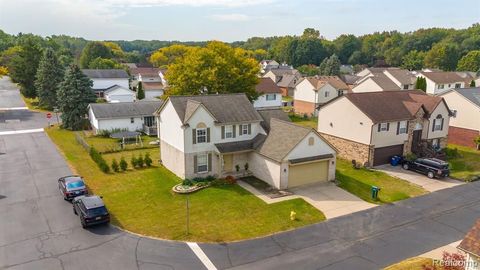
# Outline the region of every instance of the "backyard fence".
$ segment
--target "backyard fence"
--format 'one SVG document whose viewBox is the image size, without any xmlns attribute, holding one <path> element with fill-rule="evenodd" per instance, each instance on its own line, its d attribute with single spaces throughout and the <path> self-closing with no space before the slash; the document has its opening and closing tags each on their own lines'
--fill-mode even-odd
<svg viewBox="0 0 480 270">
<path fill-rule="evenodd" d="M 88 152 L 90 152 L 90 147 L 89 145 L 85 140 L 80 134 L 79 132 L 75 132 L 75 137 L 77 142 Z"/>
</svg>

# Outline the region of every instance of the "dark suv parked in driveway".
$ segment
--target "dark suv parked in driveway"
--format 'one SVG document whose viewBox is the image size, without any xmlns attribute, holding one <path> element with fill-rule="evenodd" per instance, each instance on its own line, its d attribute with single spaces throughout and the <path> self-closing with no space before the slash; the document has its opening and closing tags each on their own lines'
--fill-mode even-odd
<svg viewBox="0 0 480 270">
<path fill-rule="evenodd" d="M 449 176 L 450 172 L 448 163 L 442 160 L 433 158 L 419 158 L 412 161 L 403 160 L 402 165 L 403 169 L 416 171 L 425 175 L 430 178 L 441 178 Z"/>
<path fill-rule="evenodd" d="M 99 224 L 104 223 L 109 223 L 110 219 L 109 213 L 102 200 L 99 196 L 92 195 L 88 196 L 81 196 L 74 198 L 72 202 L 73 206 L 73 212 L 77 215 L 79 215 L 82 227 L 85 228 L 91 225 Z"/>
</svg>

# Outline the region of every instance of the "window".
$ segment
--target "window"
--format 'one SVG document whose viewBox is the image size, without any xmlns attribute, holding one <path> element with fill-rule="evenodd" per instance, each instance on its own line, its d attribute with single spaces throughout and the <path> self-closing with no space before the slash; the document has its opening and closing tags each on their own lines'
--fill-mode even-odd
<svg viewBox="0 0 480 270">
<path fill-rule="evenodd" d="M 233 138 L 233 126 L 229 125 L 230 126 L 225 126 L 225 138 Z"/>
<path fill-rule="evenodd" d="M 403 87 L 404 90 L 408 90 L 409 89 L 409 85 L 405 84 Z"/>
<path fill-rule="evenodd" d="M 196 135 L 197 143 L 205 143 L 207 140 L 207 132 L 206 128 L 199 128 L 201 129 L 196 129 Z"/>
<path fill-rule="evenodd" d="M 433 130 L 431 131 L 439 131 L 443 129 L 443 117 L 439 114 L 434 120 L 433 125 Z"/>
<path fill-rule="evenodd" d="M 461 83 L 456 83 L 455 86 L 455 88 L 461 88 Z"/>
<path fill-rule="evenodd" d="M 325 97 L 329 97 L 330 96 L 330 92 L 328 91 L 327 90 L 324 94 Z"/>
<path fill-rule="evenodd" d="M 432 146 L 436 148 L 437 147 L 439 147 L 439 140 L 437 139 L 433 139 L 432 142 Z"/>
<path fill-rule="evenodd" d="M 400 121 L 402 122 L 398 122 L 398 127 L 397 134 L 406 134 L 407 132 L 407 121 Z"/>
<path fill-rule="evenodd" d="M 266 94 L 266 99 L 267 101 L 276 100 L 276 95 L 274 94 Z"/>
<path fill-rule="evenodd" d="M 155 126 L 155 117 L 153 116 L 148 116 L 144 117 L 144 123 L 146 126 L 151 127 Z"/>
<path fill-rule="evenodd" d="M 310 137 L 308 141 L 308 145 L 311 146 L 315 145 L 314 144 L 314 138 L 312 137 Z"/>
<path fill-rule="evenodd" d="M 134 123 L 134 118 L 130 118 L 130 122 L 133 123 Z"/>
<path fill-rule="evenodd" d="M 380 123 L 379 126 L 378 131 L 380 132 L 384 131 L 388 131 L 389 129 L 389 123 Z"/>
<path fill-rule="evenodd" d="M 242 126 L 241 124 L 240 135 L 248 135 L 249 133 L 249 125 L 247 124 L 243 124 Z"/>
<path fill-rule="evenodd" d="M 438 85 L 438 89 L 444 89 L 444 86 L 446 85 L 440 84 L 442 85 Z"/>
<path fill-rule="evenodd" d="M 208 170 L 208 155 L 206 154 L 199 154 L 201 155 L 197 155 L 197 172 L 200 173 L 207 172 Z"/>
</svg>

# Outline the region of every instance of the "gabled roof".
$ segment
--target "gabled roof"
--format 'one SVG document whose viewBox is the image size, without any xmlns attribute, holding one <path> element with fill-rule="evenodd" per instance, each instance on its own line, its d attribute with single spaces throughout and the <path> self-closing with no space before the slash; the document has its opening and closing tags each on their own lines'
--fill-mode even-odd
<svg viewBox="0 0 480 270">
<path fill-rule="evenodd" d="M 215 144 L 216 147 L 220 153 L 228 153 L 244 151 L 254 151 L 258 146 L 258 145 L 262 144 L 267 136 L 268 135 L 261 134 L 257 134 L 253 139 L 249 140 L 232 142 L 224 143 L 219 143 Z"/>
<path fill-rule="evenodd" d="M 257 108 L 258 113 L 260 114 L 263 120 L 260 124 L 264 129 L 268 133 L 270 129 L 270 123 L 273 118 L 289 122 L 291 121 L 286 112 L 284 112 L 282 108 L 270 108 L 266 107 L 268 108 Z"/>
<path fill-rule="evenodd" d="M 134 93 L 134 92 L 127 88 L 117 85 L 114 85 L 108 88 L 104 91 L 104 94 L 108 94 L 117 90 L 123 89 L 124 90 L 128 91 L 132 93 Z"/>
<path fill-rule="evenodd" d="M 402 89 L 397 85 L 389 78 L 384 74 L 382 73 L 373 73 L 374 75 L 370 77 L 369 78 L 375 82 L 380 88 L 385 91 L 392 90 L 397 90 Z"/>
<path fill-rule="evenodd" d="M 398 91 L 383 91 L 379 92 L 351 93 L 345 94 L 345 98 L 349 100 L 358 108 L 363 112 L 375 123 L 393 121 L 411 120 L 421 107 L 429 114 L 437 107 L 439 103 L 444 102 L 443 98 L 434 96 L 430 96 L 419 90 L 400 90 Z"/>
<path fill-rule="evenodd" d="M 127 118 L 139 116 L 150 116 L 162 105 L 163 101 L 160 100 L 156 101 L 140 101 L 132 102 L 110 103 L 93 103 L 88 105 L 92 110 L 94 114 L 97 119 L 123 118 Z"/>
<path fill-rule="evenodd" d="M 474 255 L 478 257 L 480 257 L 480 220 L 479 218 L 471 229 L 467 234 L 458 247 L 459 249 L 463 251 Z"/>
<path fill-rule="evenodd" d="M 296 75 L 300 76 L 300 75 L 299 71 L 290 67 L 286 67 L 280 66 L 281 67 L 269 69 L 268 72 L 272 72 L 274 75 L 279 76 L 283 76 L 287 74 Z"/>
<path fill-rule="evenodd" d="M 237 94 L 200 95 L 192 96 L 170 96 L 169 99 L 173 106 L 177 114 L 182 121 L 185 121 L 187 114 L 190 114 L 192 110 L 196 109 L 201 103 L 216 120 L 219 123 L 236 123 L 243 122 L 262 121 L 262 118 L 254 108 L 244 93 L 239 93 Z"/>
<path fill-rule="evenodd" d="M 162 82 L 142 82 L 142 86 L 144 90 L 160 90 L 164 89 L 164 86 Z"/>
<path fill-rule="evenodd" d="M 466 80 L 463 78 L 455 72 L 422 72 L 421 75 L 435 82 L 435 83 L 442 84 L 451 83 L 462 82 Z"/>
<path fill-rule="evenodd" d="M 261 94 L 274 93 L 281 93 L 281 89 L 277 86 L 271 78 L 267 77 L 262 77 L 264 78 L 259 78 L 259 83 L 255 86 L 256 92 Z"/>
<path fill-rule="evenodd" d="M 135 68 L 130 68 L 129 70 L 131 75 L 136 76 L 137 76 L 140 74 L 144 77 L 159 77 L 160 68 L 146 67 L 137 67 Z"/>
<path fill-rule="evenodd" d="M 337 76 L 312 76 L 310 77 L 306 77 L 306 78 L 315 88 L 317 90 L 327 83 L 329 84 L 337 90 L 349 90 L 349 87 Z"/>
<path fill-rule="evenodd" d="M 451 91 L 455 91 L 456 92 L 473 103 L 477 106 L 480 107 L 480 87 L 473 87 L 471 88 L 458 88 L 452 89 L 441 94 L 442 95 L 447 93 Z"/>
<path fill-rule="evenodd" d="M 409 70 L 403 69 L 387 69 L 383 72 L 386 73 L 388 73 L 393 77 L 399 82 L 402 84 L 414 84 L 416 79 L 416 78 Z"/>
<path fill-rule="evenodd" d="M 296 86 L 299 81 L 300 83 L 300 75 L 298 74 L 284 74 L 277 83 L 278 86 L 281 87 L 288 88 L 292 88 Z"/>
<path fill-rule="evenodd" d="M 125 70 L 121 69 L 82 69 L 83 73 L 90 78 L 124 78 L 128 80 L 129 76 Z"/>
<path fill-rule="evenodd" d="M 341 74 L 343 75 L 340 75 L 340 77 L 348 86 L 348 84 L 352 85 L 356 83 L 355 82 L 362 78 L 362 77 L 354 75 L 345 74 Z"/>
</svg>

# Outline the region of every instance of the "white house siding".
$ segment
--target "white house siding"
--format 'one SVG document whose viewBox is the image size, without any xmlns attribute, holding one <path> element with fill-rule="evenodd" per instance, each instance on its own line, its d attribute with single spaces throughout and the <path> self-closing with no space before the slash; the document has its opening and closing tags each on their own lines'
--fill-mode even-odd
<svg viewBox="0 0 480 270">
<path fill-rule="evenodd" d="M 110 87 L 114 85 L 118 85 L 125 88 L 129 89 L 129 83 L 128 78 L 94 78 L 92 79 L 93 83 L 93 89 L 105 89 Z"/>
<path fill-rule="evenodd" d="M 282 97 L 280 93 L 275 93 L 275 99 L 273 100 L 267 100 L 266 98 L 266 94 L 260 95 L 257 100 L 256 99 L 253 103 L 253 106 L 256 108 L 267 107 L 278 107 L 282 106 Z"/>
<path fill-rule="evenodd" d="M 380 124 L 375 124 L 372 129 L 372 139 L 371 144 L 375 146 L 376 148 L 388 146 L 397 145 L 405 143 L 408 139 L 408 135 L 407 133 L 401 134 L 396 134 L 397 130 L 397 126 L 398 122 L 389 122 L 389 130 L 387 131 L 378 131 L 378 125 Z"/>
<path fill-rule="evenodd" d="M 145 99 L 148 100 L 157 100 L 157 97 L 163 96 L 164 92 L 163 90 L 146 90 L 145 93 Z"/>
<path fill-rule="evenodd" d="M 454 83 L 438 84 L 426 77 L 421 74 L 420 74 L 416 76 L 418 77 L 422 77 L 426 78 L 426 84 L 427 82 L 426 89 L 426 93 L 434 95 L 439 94 L 447 90 L 452 88 L 456 88 L 455 86 L 456 84 L 460 84 L 460 87 L 458 88 L 463 88 L 465 87 L 465 83 L 461 81 Z M 440 88 L 441 85 L 443 85 L 443 88 Z"/>
<path fill-rule="evenodd" d="M 160 140 L 183 152 L 185 148 L 184 135 L 184 131 L 182 128 L 183 123 L 180 120 L 173 106 L 169 100 L 161 112 L 161 113 L 157 120 L 160 132 Z"/>
<path fill-rule="evenodd" d="M 95 132 L 98 130 L 99 126 L 98 120 L 95 116 L 92 109 L 90 107 L 88 112 L 90 123 Z"/>
<path fill-rule="evenodd" d="M 271 79 L 276 83 L 277 83 L 277 78 L 275 74 L 273 72 L 269 71 L 262 77 L 267 77 Z"/>
<path fill-rule="evenodd" d="M 320 108 L 318 115 L 318 131 L 321 133 L 325 133 L 334 136 L 357 142 L 368 145 L 370 144 L 371 128 L 373 124 L 371 120 L 345 97 L 341 97 L 334 101 L 327 106 Z"/>
<path fill-rule="evenodd" d="M 281 168 L 280 164 L 276 162 L 270 160 L 255 152 L 249 153 L 249 170 L 258 178 L 275 187 L 280 188 Z"/>
<path fill-rule="evenodd" d="M 304 79 L 295 87 L 294 92 L 294 100 L 299 100 L 314 103 L 317 98 L 317 95 L 312 84 L 306 79 Z"/>
<path fill-rule="evenodd" d="M 366 79 L 364 81 L 352 88 L 352 92 L 354 93 L 373 92 L 379 92 L 384 90 L 378 85 L 370 78 Z"/>
<path fill-rule="evenodd" d="M 143 121 L 142 117 L 133 117 L 133 123 L 131 123 L 131 118 L 106 119 L 98 119 L 98 130 L 104 130 L 123 129 L 127 129 L 130 131 L 142 130 L 143 126 Z"/>
<path fill-rule="evenodd" d="M 317 102 L 315 103 L 322 104 L 326 103 L 329 101 L 337 97 L 338 96 L 338 92 L 334 87 L 329 84 L 325 84 L 324 86 L 320 88 L 317 92 Z M 327 98 L 324 94 L 328 92 L 329 93 Z"/>
<path fill-rule="evenodd" d="M 468 129 L 475 130 L 480 130 L 480 108 L 464 97 L 455 91 L 451 91 L 441 96 L 445 99 L 445 100 L 452 111 L 456 111 L 456 116 L 450 118 L 450 126 Z"/>
<path fill-rule="evenodd" d="M 449 123 L 449 119 L 450 119 L 448 110 L 444 103 L 443 102 L 439 104 L 435 110 L 431 113 L 428 125 L 428 132 L 427 139 L 431 139 L 440 138 L 446 137 L 448 135 Z M 432 131 L 433 121 L 437 116 L 439 114 L 441 114 L 444 120 L 443 127 L 443 129 L 438 131 Z"/>
<path fill-rule="evenodd" d="M 110 91 L 107 93 L 105 93 L 105 98 L 109 103 L 114 102 L 131 102 L 135 101 L 135 94 L 134 92 L 124 88 L 117 88 L 117 89 Z"/>
<path fill-rule="evenodd" d="M 184 153 L 175 147 L 169 144 L 162 140 L 160 142 L 160 159 L 163 165 L 179 177 L 183 179 L 185 178 L 185 157 Z"/>
</svg>

